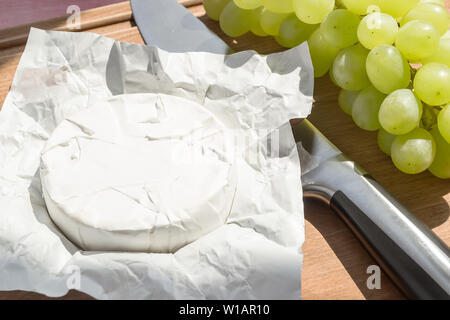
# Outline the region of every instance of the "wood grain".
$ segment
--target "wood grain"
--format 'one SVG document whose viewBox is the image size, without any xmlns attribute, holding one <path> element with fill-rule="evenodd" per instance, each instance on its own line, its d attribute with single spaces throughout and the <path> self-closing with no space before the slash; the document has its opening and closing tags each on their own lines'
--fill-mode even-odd
<svg viewBox="0 0 450 320">
<path fill-rule="evenodd" d="M 66 14 L 68 6 L 77 5 L 82 10 L 86 10 L 103 6 L 109 5 L 114 3 L 123 2 L 123 0 L 37 0 L 22 0 L 18 1 L 14 0 L 0 0 L 0 29 L 10 28 L 11 27 L 28 23 L 50 19 L 55 17 L 59 17 Z"/>
<path fill-rule="evenodd" d="M 337 98 L 338 90 L 326 76 L 315 81 L 315 103 L 310 119 L 332 142 L 369 172 L 390 192 L 434 230 L 446 243 L 450 245 L 450 223 L 448 219 L 450 212 L 450 182 L 435 178 L 428 173 L 413 176 L 405 175 L 396 170 L 388 157 L 378 150 L 375 134 L 359 130 L 353 123 L 337 106 Z M 403 299 L 402 295 L 383 273 L 382 277 L 382 290 L 368 290 L 366 284 L 367 277 L 366 268 L 375 263 L 344 224 L 330 210 L 320 203 L 308 200 L 305 202 L 306 240 L 303 248 L 304 262 L 302 278 L 302 291 L 304 299 Z M 121 3 L 119 13 L 118 7 L 92 9 L 85 17 L 92 16 L 95 22 L 85 21 L 85 31 L 92 31 L 122 41 L 144 43 L 137 28 L 133 23 L 128 3 Z M 184 2 L 189 6 L 189 10 L 230 45 L 236 51 L 252 49 L 262 53 L 269 53 L 284 50 L 271 37 L 261 38 L 248 34 L 236 39 L 225 36 L 216 22 L 206 17 L 203 7 L 195 0 Z M 23 49 L 21 45 L 0 50 L 0 106 L 8 91 Z M 0 299 L 42 299 L 46 297 L 35 293 L 17 291 L 0 294 Z M 72 299 L 89 298 L 87 295 L 73 291 L 61 299 Z M 16 35 L 23 40 L 30 26 L 23 26 L 20 33 L 16 28 Z M 0 30 L 0 43 L 9 35 Z M 55 21 L 46 26 L 60 28 Z M 118 18 L 114 20 L 106 16 L 109 12 Z M 450 0 L 446 0 L 447 9 L 450 7 Z"/>
<path fill-rule="evenodd" d="M 18 26 L 0 30 L 0 48 L 7 48 L 25 44 L 30 28 L 33 27 L 50 30 L 69 31 L 75 31 L 75 32 L 91 30 L 101 26 L 105 26 L 125 21 L 130 21 L 132 17 L 131 7 L 129 2 L 123 2 L 97 8 L 86 10 L 81 12 L 80 23 L 80 29 L 73 29 L 72 26 L 67 24 L 67 20 L 70 15 L 69 14 L 59 17 L 47 20 Z M 201 4 L 203 0 L 180 0 L 178 1 L 187 7 L 195 6 Z"/>
<path fill-rule="evenodd" d="M 64 31 L 82 31 L 123 21 L 131 20 L 132 15 L 130 6 L 128 2 L 122 2 L 120 3 L 102 7 L 81 12 L 80 26 L 80 30 L 72 30 L 71 26 L 67 24 L 68 15 L 48 20 L 10 28 L 6 29 L 0 31 L 0 48 L 7 48 L 13 46 L 24 44 L 28 36 L 29 29 L 32 27 L 36 27 L 42 29 L 48 29 Z"/>
</svg>

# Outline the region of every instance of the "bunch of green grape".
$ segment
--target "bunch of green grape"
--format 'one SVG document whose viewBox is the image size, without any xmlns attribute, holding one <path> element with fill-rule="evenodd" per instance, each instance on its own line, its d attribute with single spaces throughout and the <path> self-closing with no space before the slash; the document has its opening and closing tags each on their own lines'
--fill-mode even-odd
<svg viewBox="0 0 450 320">
<path fill-rule="evenodd" d="M 356 125 L 364 130 L 378 131 L 378 144 L 381 150 L 390 156 L 395 166 L 404 173 L 417 174 L 427 170 L 437 177 L 444 179 L 450 178 L 450 51 L 449 14 L 441 0 L 203 0 L 208 17 L 220 21 L 220 28 L 230 37 L 237 37 L 249 32 L 259 36 L 273 36 L 279 44 L 285 47 L 294 47 L 307 40 L 309 47 L 316 77 L 322 77 L 328 73 L 332 81 L 341 88 L 338 102 L 343 111 L 352 117 Z"/>
</svg>

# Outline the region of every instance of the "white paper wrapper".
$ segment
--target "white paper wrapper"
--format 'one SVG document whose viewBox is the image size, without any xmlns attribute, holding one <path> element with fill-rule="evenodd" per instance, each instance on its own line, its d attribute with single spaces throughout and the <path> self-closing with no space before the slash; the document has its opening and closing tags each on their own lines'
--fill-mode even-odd
<svg viewBox="0 0 450 320">
<path fill-rule="evenodd" d="M 11 88 L 0 113 L 0 290 L 29 290 L 60 297 L 73 287 L 96 298 L 119 299 L 299 299 L 302 257 L 301 248 L 304 238 L 303 208 L 299 158 L 288 120 L 305 117 L 312 111 L 313 71 L 306 43 L 283 53 L 262 56 L 249 51 L 227 56 L 205 53 L 168 53 L 154 47 L 120 42 L 94 34 L 45 31 L 32 29 Z M 162 93 L 186 98 L 201 104 L 244 138 L 259 146 L 267 145 L 267 139 L 280 139 L 279 150 L 260 148 L 255 159 L 250 159 L 245 152 L 236 160 L 237 186 L 234 203 L 226 224 L 171 254 L 100 252 L 81 251 L 62 234 L 49 217 L 42 194 L 39 170 L 41 152 L 54 128 L 67 117 L 112 96 L 131 93 Z"/>
</svg>

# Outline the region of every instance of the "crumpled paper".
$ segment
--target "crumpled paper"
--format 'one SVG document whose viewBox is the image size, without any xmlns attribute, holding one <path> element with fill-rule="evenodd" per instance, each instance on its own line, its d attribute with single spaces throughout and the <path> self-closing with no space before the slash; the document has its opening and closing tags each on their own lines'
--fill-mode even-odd
<svg viewBox="0 0 450 320">
<path fill-rule="evenodd" d="M 59 297 L 73 287 L 96 298 L 111 299 L 299 299 L 301 292 L 301 247 L 304 240 L 303 208 L 299 158 L 288 120 L 292 118 L 304 118 L 310 113 L 312 104 L 313 70 L 306 43 L 283 53 L 261 56 L 251 50 L 227 56 L 208 53 L 168 53 L 155 47 L 119 42 L 95 34 L 48 31 L 32 29 L 10 91 L 0 112 L 0 290 L 28 290 Z M 243 156 L 237 160 L 238 179 L 235 200 L 226 224 L 171 254 L 82 251 L 67 239 L 50 219 L 43 197 L 39 175 L 40 155 L 49 136 L 58 124 L 68 116 L 115 95 L 130 93 L 162 93 L 182 97 L 199 103 L 212 112 L 219 115 L 252 142 L 262 146 L 275 139 L 279 140 L 278 150 L 261 149 L 256 160 Z"/>
</svg>

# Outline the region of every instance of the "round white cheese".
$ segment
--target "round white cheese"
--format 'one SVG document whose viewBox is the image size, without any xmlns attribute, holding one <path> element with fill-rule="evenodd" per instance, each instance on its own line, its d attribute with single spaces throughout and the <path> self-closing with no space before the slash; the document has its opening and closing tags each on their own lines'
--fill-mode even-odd
<svg viewBox="0 0 450 320">
<path fill-rule="evenodd" d="M 133 94 L 113 97 L 100 104 L 86 109 L 64 120 L 53 132 L 42 153 L 40 172 L 44 196 L 50 216 L 68 238 L 83 250 L 104 251 L 173 252 L 225 223 L 231 209 L 236 188 L 236 176 L 233 155 L 229 148 L 233 146 L 232 137 L 221 122 L 202 106 L 186 99 L 160 94 Z"/>
</svg>

